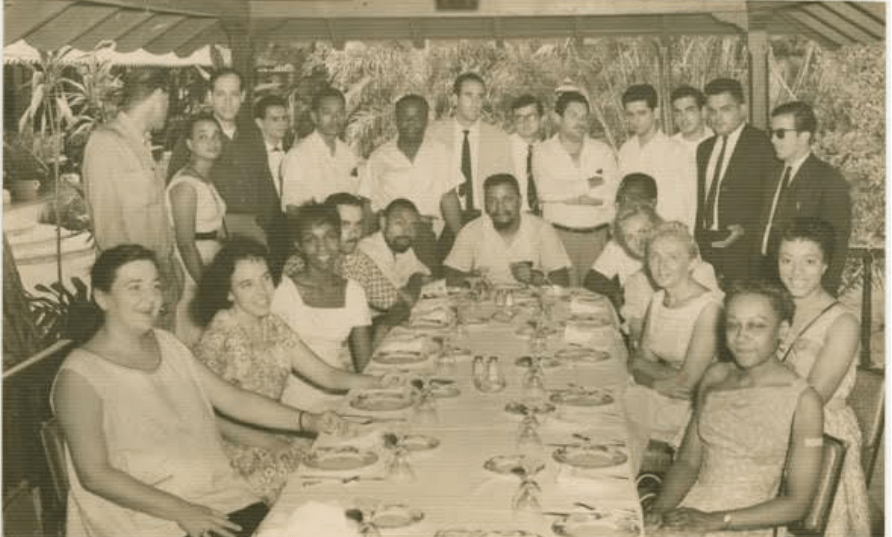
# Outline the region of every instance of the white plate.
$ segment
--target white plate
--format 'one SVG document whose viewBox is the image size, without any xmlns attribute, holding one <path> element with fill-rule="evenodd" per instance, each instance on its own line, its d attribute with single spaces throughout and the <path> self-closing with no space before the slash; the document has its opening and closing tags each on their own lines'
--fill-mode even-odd
<svg viewBox="0 0 892 537">
<path fill-rule="evenodd" d="M 334 471 L 351 470 L 365 467 L 374 464 L 378 459 L 378 455 L 371 451 L 361 451 L 354 447 L 350 446 L 342 446 L 340 447 L 323 447 L 317 448 L 308 454 L 304 461 L 305 466 L 317 469 Z"/>
<path fill-rule="evenodd" d="M 545 402 L 539 403 L 533 402 L 529 403 L 525 402 L 515 401 L 506 404 L 505 409 L 506 413 L 524 416 L 528 411 L 537 414 L 549 414 L 555 411 L 556 407 L 553 404 Z"/>
<path fill-rule="evenodd" d="M 460 528 L 450 528 L 448 529 L 438 530 L 433 537 L 542 537 L 538 534 L 529 532 L 525 530 L 480 530 Z"/>
<path fill-rule="evenodd" d="M 552 394 L 548 399 L 553 403 L 561 405 L 580 407 L 594 407 L 608 405 L 614 403 L 614 398 L 611 394 L 598 389 L 576 390 L 560 390 Z"/>
<path fill-rule="evenodd" d="M 628 459 L 627 455 L 613 446 L 593 445 L 588 446 L 569 446 L 561 447 L 553 452 L 553 457 L 557 462 L 578 468 L 589 469 L 603 468 L 617 466 L 625 463 Z"/>
<path fill-rule="evenodd" d="M 432 385 L 431 390 L 431 394 L 436 398 L 453 398 L 458 396 L 462 393 L 459 387 L 453 384 L 445 385 L 441 384 L 439 385 Z"/>
<path fill-rule="evenodd" d="M 551 528 L 556 535 L 562 537 L 628 537 L 640 535 L 640 528 L 637 516 L 630 511 L 615 515 L 605 514 L 600 512 L 582 513 L 574 513 L 555 521 Z"/>
<path fill-rule="evenodd" d="M 425 435 L 414 434 L 410 435 L 407 435 L 401 439 L 400 444 L 401 445 L 410 451 L 425 451 L 435 449 L 440 445 L 440 441 L 436 438 Z"/>
<path fill-rule="evenodd" d="M 404 409 L 413 405 L 414 401 L 410 393 L 403 390 L 371 389 L 360 391 L 353 396 L 349 405 L 360 410 L 379 411 L 392 411 Z"/>
<path fill-rule="evenodd" d="M 542 357 L 539 361 L 540 366 L 544 368 L 552 368 L 559 367 L 563 365 L 560 361 L 552 357 Z M 532 358 L 529 356 L 522 356 L 515 361 L 515 365 L 522 367 L 530 367 L 532 363 Z"/>
<path fill-rule="evenodd" d="M 371 522 L 376 526 L 380 528 L 398 528 L 408 526 L 418 522 L 424 518 L 424 513 L 418 509 L 414 509 L 402 504 L 386 504 L 375 508 Z"/>
<path fill-rule="evenodd" d="M 602 350 L 583 347 L 570 347 L 558 350 L 555 354 L 555 358 L 565 361 L 579 363 L 596 363 L 609 360 L 611 356 L 609 352 Z"/>
<path fill-rule="evenodd" d="M 491 458 L 484 463 L 484 468 L 489 471 L 500 474 L 511 474 L 514 469 L 522 466 L 527 458 L 522 455 L 499 455 Z M 532 473 L 537 473 L 543 469 L 545 465 L 544 461 L 539 461 Z"/>
<path fill-rule="evenodd" d="M 424 354 L 417 351 L 403 351 L 395 350 L 393 351 L 386 351 L 377 353 L 372 357 L 374 362 L 384 365 L 404 365 L 413 364 L 425 361 L 428 357 Z"/>
</svg>

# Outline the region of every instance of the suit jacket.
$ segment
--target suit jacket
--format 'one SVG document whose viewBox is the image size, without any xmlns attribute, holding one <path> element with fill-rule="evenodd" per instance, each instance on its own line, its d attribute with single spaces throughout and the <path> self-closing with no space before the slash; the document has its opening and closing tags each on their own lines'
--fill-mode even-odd
<svg viewBox="0 0 892 537">
<path fill-rule="evenodd" d="M 731 225 L 741 225 L 745 234 L 727 249 L 714 249 L 708 244 L 715 239 L 706 228 L 708 185 L 706 176 L 708 164 L 714 147 L 719 137 L 714 136 L 702 142 L 697 149 L 698 199 L 697 210 L 697 227 L 695 234 L 703 255 L 727 281 L 752 277 L 759 270 L 758 255 L 760 223 L 760 219 L 764 186 L 776 164 L 776 160 L 773 148 L 766 133 L 749 125 L 744 125 L 732 155 L 725 155 L 725 159 L 729 159 L 718 195 L 718 229 L 725 230 Z"/>
<path fill-rule="evenodd" d="M 499 173 L 513 173 L 513 161 L 508 135 L 499 127 L 481 121 L 480 126 L 478 147 L 472 149 L 477 160 L 477 165 L 472 177 L 475 204 L 477 209 L 483 209 L 483 183 L 488 176 Z M 461 153 L 455 154 L 456 141 L 455 118 L 447 118 L 435 122 L 428 127 L 427 134 L 445 145 L 450 155 L 450 159 L 460 171 L 461 165 Z"/>
<path fill-rule="evenodd" d="M 767 254 L 768 262 L 776 268 L 777 256 L 781 233 L 785 227 L 795 219 L 802 217 L 819 217 L 832 225 L 835 231 L 833 256 L 829 267 L 822 280 L 827 289 L 834 294 L 839 285 L 845 263 L 851 229 L 852 210 L 849 192 L 849 185 L 837 170 L 811 153 L 799 168 L 788 189 L 778 201 L 768 242 Z M 785 167 L 784 163 L 777 163 L 765 186 L 759 238 L 760 246 L 770 216 L 771 206 Z"/>
</svg>

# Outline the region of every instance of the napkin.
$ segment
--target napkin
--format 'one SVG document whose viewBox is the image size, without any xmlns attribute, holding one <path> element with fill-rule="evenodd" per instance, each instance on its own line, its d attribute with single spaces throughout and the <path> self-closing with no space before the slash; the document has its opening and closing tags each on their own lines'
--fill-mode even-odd
<svg viewBox="0 0 892 537">
<path fill-rule="evenodd" d="M 606 347 L 606 342 L 611 341 L 614 330 L 612 324 L 605 324 L 591 323 L 576 321 L 568 321 L 564 329 L 564 341 L 568 343 L 595 348 L 602 348 Z"/>
<path fill-rule="evenodd" d="M 258 533 L 256 537 L 359 537 L 358 529 L 354 523 L 345 517 L 345 509 L 336 502 L 322 502 L 311 500 L 297 508 L 291 515 L 285 527 L 266 529 Z"/>
<path fill-rule="evenodd" d="M 441 279 L 425 284 L 421 290 L 421 298 L 429 298 L 448 297 L 448 290 L 445 279 Z"/>
<path fill-rule="evenodd" d="M 602 317 L 609 320 L 611 317 L 610 305 L 603 297 L 589 296 L 575 296 L 570 301 L 570 311 L 571 315 L 582 316 L 589 316 Z"/>
<path fill-rule="evenodd" d="M 427 338 L 422 335 L 403 333 L 391 334 L 377 349 L 377 353 L 388 352 L 399 352 L 397 351 L 425 353 L 428 349 Z"/>
</svg>

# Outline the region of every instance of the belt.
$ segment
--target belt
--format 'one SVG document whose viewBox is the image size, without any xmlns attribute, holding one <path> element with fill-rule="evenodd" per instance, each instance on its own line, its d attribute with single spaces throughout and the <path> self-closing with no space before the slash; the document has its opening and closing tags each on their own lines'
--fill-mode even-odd
<svg viewBox="0 0 892 537">
<path fill-rule="evenodd" d="M 585 228 L 574 228 L 568 227 L 554 223 L 551 225 L 556 229 L 568 232 L 575 233 L 590 233 L 602 230 L 603 229 L 605 230 L 609 228 L 609 224 L 602 224 L 597 226 Z"/>
<path fill-rule="evenodd" d="M 217 240 L 217 231 L 210 231 L 212 232 L 195 233 L 195 240 Z"/>
</svg>

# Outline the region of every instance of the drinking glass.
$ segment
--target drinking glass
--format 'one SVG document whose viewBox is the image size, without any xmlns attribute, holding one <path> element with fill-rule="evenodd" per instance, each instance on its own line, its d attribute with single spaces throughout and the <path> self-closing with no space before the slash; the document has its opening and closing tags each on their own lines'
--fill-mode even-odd
<svg viewBox="0 0 892 537">
<path fill-rule="evenodd" d="M 387 478 L 392 481 L 399 482 L 409 482 L 415 480 L 415 474 L 408 460 L 408 452 L 406 448 L 398 444 L 392 451 L 392 456 L 387 468 Z"/>
<path fill-rule="evenodd" d="M 538 422 L 532 413 L 528 413 L 521 422 L 518 429 L 517 444 L 517 448 L 520 453 L 527 454 L 538 454 L 543 447 L 542 441 L 537 431 Z"/>
<path fill-rule="evenodd" d="M 512 507 L 517 514 L 541 514 L 541 506 L 538 498 L 541 488 L 535 480 L 535 475 L 542 466 L 537 459 L 529 457 L 522 457 L 520 466 L 514 470 L 514 473 L 520 477 L 521 483 L 517 491 L 512 500 Z"/>
</svg>

